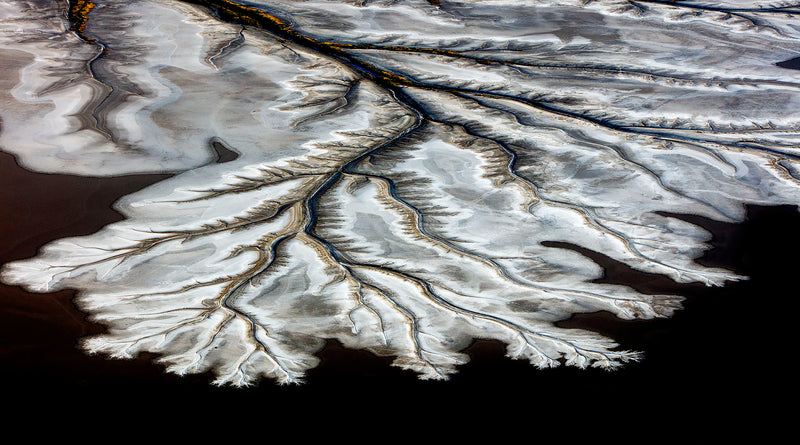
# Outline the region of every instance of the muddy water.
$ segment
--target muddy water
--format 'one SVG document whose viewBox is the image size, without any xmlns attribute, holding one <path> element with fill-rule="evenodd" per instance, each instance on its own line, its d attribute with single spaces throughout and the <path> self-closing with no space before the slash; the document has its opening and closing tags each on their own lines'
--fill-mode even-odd
<svg viewBox="0 0 800 445">
<path fill-rule="evenodd" d="M 34 256 L 41 245 L 59 238 L 93 233 L 109 223 L 123 218 L 110 206 L 120 197 L 163 179 L 168 175 L 129 176 L 114 178 L 90 178 L 65 175 L 53 175 L 32 173 L 18 166 L 13 156 L 0 152 L 0 258 L 0 263 Z M 96 374 L 108 372 L 121 372 L 123 376 L 142 371 L 147 372 L 148 362 L 119 364 L 95 357 L 90 358 L 75 348 L 76 340 L 84 336 L 102 331 L 102 327 L 91 323 L 72 305 L 73 291 L 64 291 L 48 294 L 31 294 L 19 288 L 0 284 L 0 370 L 3 382 L 20 379 L 53 380 L 67 385 L 74 384 L 79 385 Z"/>
<path fill-rule="evenodd" d="M 727 267 L 752 278 L 720 288 L 676 284 L 661 276 L 638 272 L 599 253 L 564 244 L 557 247 L 576 250 L 604 266 L 607 275 L 599 281 L 627 284 L 643 292 L 676 294 L 686 297 L 685 308 L 670 319 L 635 322 L 621 321 L 607 314 L 581 314 L 559 324 L 564 327 L 588 327 L 618 340 L 623 348 L 644 351 L 646 359 L 615 372 L 569 369 L 537 370 L 525 363 L 505 359 L 502 344 L 479 340 L 468 350 L 473 359 L 450 382 L 421 382 L 411 373 L 388 366 L 391 360 L 332 344 L 320 353 L 322 364 L 309 373 L 306 386 L 281 388 L 267 381 L 254 388 L 239 390 L 209 386 L 210 375 L 179 377 L 166 374 L 147 357 L 124 361 L 86 355 L 76 348 L 76 339 L 102 330 L 71 305 L 72 291 L 33 295 L 15 287 L 0 286 L 0 387 L 6 400 L 22 403 L 62 403 L 71 407 L 102 406 L 124 397 L 127 406 L 144 406 L 165 397 L 212 402 L 233 402 L 253 407 L 268 397 L 271 405 L 326 409 L 335 401 L 368 401 L 367 405 L 378 403 L 385 409 L 393 407 L 421 407 L 433 400 L 461 403 L 462 411 L 477 406 L 493 406 L 514 400 L 545 401 L 556 406 L 583 406 L 580 401 L 591 400 L 608 409 L 631 410 L 651 415 L 670 413 L 679 405 L 681 413 L 735 407 L 746 397 L 764 398 L 781 390 L 789 371 L 779 359 L 791 350 L 792 324 L 797 304 L 796 278 L 800 272 L 800 214 L 790 207 L 751 207 L 745 224 L 724 224 L 689 216 L 680 216 L 713 232 L 715 248 L 700 262 Z M 88 234 L 121 217 L 110 207 L 116 199 L 167 177 L 158 175 L 93 178 L 33 173 L 19 167 L 11 156 L 0 152 L 0 263 L 32 256 L 43 243 L 63 237 Z"/>
</svg>

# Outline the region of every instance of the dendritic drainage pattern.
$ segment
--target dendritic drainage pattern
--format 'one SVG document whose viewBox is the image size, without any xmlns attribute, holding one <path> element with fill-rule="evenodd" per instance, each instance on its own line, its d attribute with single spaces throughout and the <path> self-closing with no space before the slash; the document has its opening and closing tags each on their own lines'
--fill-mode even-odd
<svg viewBox="0 0 800 445">
<path fill-rule="evenodd" d="M 77 289 L 77 306 L 108 332 L 82 340 L 83 349 L 119 359 L 154 352 L 169 373 L 214 372 L 217 384 L 247 385 L 264 377 L 283 383 L 300 383 L 327 339 L 382 355 L 423 378 L 446 378 L 470 358 L 462 351 L 475 339 L 501 340 L 510 356 L 543 368 L 563 364 L 612 368 L 640 357 L 597 333 L 554 325 L 576 313 L 608 311 L 625 320 L 667 317 L 680 307 L 680 296 L 644 294 L 626 286 L 595 282 L 604 271 L 565 243 L 596 251 L 637 270 L 715 286 L 743 278 L 727 270 L 702 266 L 694 261 L 708 249 L 709 232 L 667 214 L 691 214 L 731 223 L 744 219 L 744 205 L 800 203 L 800 72 L 781 64 L 800 55 L 800 4 L 795 2 L 614 0 L 308 1 L 149 0 L 0 0 L 0 147 L 32 171 L 97 176 L 172 172 L 174 176 L 121 199 L 114 207 L 125 217 L 92 235 L 59 240 L 44 246 L 36 257 L 3 265 L 1 279 L 35 292 Z M 214 162 L 220 149 L 232 155 L 226 162 Z"/>
</svg>

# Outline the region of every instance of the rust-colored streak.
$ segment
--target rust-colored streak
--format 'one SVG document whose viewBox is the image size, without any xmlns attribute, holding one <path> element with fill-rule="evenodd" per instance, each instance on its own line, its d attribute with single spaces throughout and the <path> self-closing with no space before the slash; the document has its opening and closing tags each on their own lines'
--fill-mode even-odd
<svg viewBox="0 0 800 445">
<path fill-rule="evenodd" d="M 70 0 L 69 5 L 68 18 L 71 24 L 70 30 L 76 33 L 81 39 L 91 42 L 95 40 L 85 36 L 86 27 L 89 20 L 89 14 L 96 4 L 89 0 Z"/>
<path fill-rule="evenodd" d="M 344 51 L 348 45 L 315 40 L 294 30 L 292 24 L 257 8 L 243 5 L 227 0 L 182 0 L 182 1 L 207 7 L 211 9 L 222 19 L 227 21 L 261 28 L 279 37 L 332 57 L 337 60 L 343 61 L 355 69 L 363 76 L 386 88 L 415 85 L 411 79 L 379 68 L 365 62 L 354 60 L 351 55 Z"/>
<path fill-rule="evenodd" d="M 417 53 L 430 54 L 455 58 L 459 58 L 468 59 L 478 64 L 489 65 L 502 63 L 502 61 L 493 60 L 485 58 L 470 55 L 457 51 L 435 48 L 400 46 L 395 46 L 391 45 L 387 46 L 364 44 L 330 43 L 330 47 L 342 50 L 373 50 L 398 52 Z"/>
</svg>

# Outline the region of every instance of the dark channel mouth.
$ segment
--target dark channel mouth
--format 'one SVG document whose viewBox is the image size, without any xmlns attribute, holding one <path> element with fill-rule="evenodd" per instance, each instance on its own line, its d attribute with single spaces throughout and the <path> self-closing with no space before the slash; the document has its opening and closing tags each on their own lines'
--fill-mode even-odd
<svg viewBox="0 0 800 445">
<path fill-rule="evenodd" d="M 800 70 L 800 57 L 797 57 L 790 59 L 774 64 L 779 67 L 789 69 Z"/>
</svg>

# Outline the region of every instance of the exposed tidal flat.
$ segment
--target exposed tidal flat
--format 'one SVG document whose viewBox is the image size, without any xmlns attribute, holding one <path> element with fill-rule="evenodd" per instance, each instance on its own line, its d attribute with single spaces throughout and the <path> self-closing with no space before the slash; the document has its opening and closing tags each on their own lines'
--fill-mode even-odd
<svg viewBox="0 0 800 445">
<path fill-rule="evenodd" d="M 20 409 L 41 410 L 44 404 L 51 415 L 76 420 L 89 414 L 102 417 L 105 408 L 142 415 L 165 403 L 182 411 L 170 414 L 176 419 L 187 419 L 195 413 L 188 406 L 204 407 L 230 403 L 245 410 L 268 404 L 306 412 L 310 418 L 341 418 L 333 406 L 382 406 L 382 413 L 414 412 L 415 407 L 432 400 L 451 411 L 439 413 L 438 418 L 452 418 L 481 406 L 548 400 L 548 408 L 529 408 L 527 414 L 560 419 L 565 413 L 550 410 L 571 406 L 570 400 L 591 399 L 599 408 L 578 415 L 598 418 L 623 416 L 631 420 L 673 414 L 681 424 L 695 421 L 707 426 L 734 412 L 745 417 L 771 404 L 792 383 L 792 368 L 772 361 L 790 347 L 797 309 L 795 276 L 799 261 L 790 253 L 800 249 L 797 229 L 800 219 L 792 207 L 753 207 L 744 224 L 710 223 L 713 248 L 698 261 L 751 277 L 724 287 L 678 284 L 667 278 L 639 273 L 596 252 L 583 252 L 607 269 L 600 280 L 631 286 L 644 293 L 668 293 L 685 297 L 685 308 L 666 320 L 623 321 L 608 312 L 583 314 L 558 323 L 564 327 L 593 330 L 616 339 L 626 348 L 644 351 L 643 360 L 612 372 L 561 368 L 540 371 L 523 362 L 508 359 L 501 342 L 478 340 L 466 349 L 472 360 L 446 382 L 420 382 L 412 373 L 389 366 L 392 360 L 331 343 L 317 353 L 321 361 L 302 386 L 282 387 L 266 381 L 241 391 L 208 385 L 214 375 L 177 376 L 166 373 L 149 353 L 130 360 L 113 360 L 81 351 L 77 339 L 104 332 L 106 327 L 92 322 L 71 303 L 76 293 L 66 290 L 48 294 L 30 293 L 13 286 L 0 286 L 0 371 L 4 401 Z M 18 166 L 9 155 L 0 155 L 0 202 L 3 213 L 16 215 L 0 221 L 3 246 L 0 261 L 7 262 L 32 256 L 43 243 L 63 237 L 84 235 L 122 218 L 109 207 L 116 199 L 164 178 L 158 176 L 102 178 L 32 173 Z M 13 415 L 28 418 L 24 410 Z M 745 363 L 731 362 L 744 356 Z M 495 418 L 487 411 L 485 421 Z"/>
<path fill-rule="evenodd" d="M 773 347 L 730 327 L 770 318 L 775 303 L 754 302 L 781 294 L 779 277 L 791 270 L 760 244 L 792 249 L 791 232 L 773 228 L 797 222 L 800 87 L 797 71 L 783 63 L 797 56 L 797 5 L 633 2 L 259 2 L 243 4 L 225 1 L 96 2 L 79 20 L 67 14 L 67 2 L 2 2 L 2 125 L 0 139 L 6 171 L 7 233 L 2 281 L 35 293 L 57 292 L 39 309 L 18 288 L 5 288 L 23 321 L 40 311 L 69 333 L 70 344 L 99 355 L 79 359 L 71 348 L 67 374 L 109 357 L 129 359 L 107 367 L 143 370 L 153 382 L 182 381 L 161 375 L 162 368 L 192 382 L 265 386 L 261 379 L 312 385 L 341 357 L 354 356 L 334 379 L 355 382 L 367 373 L 448 380 L 454 389 L 469 372 L 528 373 L 555 382 L 604 381 L 608 391 L 641 381 L 657 364 L 674 379 L 684 361 L 761 359 Z M 666 358 L 650 357 L 667 335 L 673 332 L 678 345 Z M 12 354 L 23 369 L 36 366 L 17 351 Z M 564 370 L 565 365 L 615 370 Z M 13 332 L 24 332 L 24 323 L 9 322 Z"/>
</svg>

